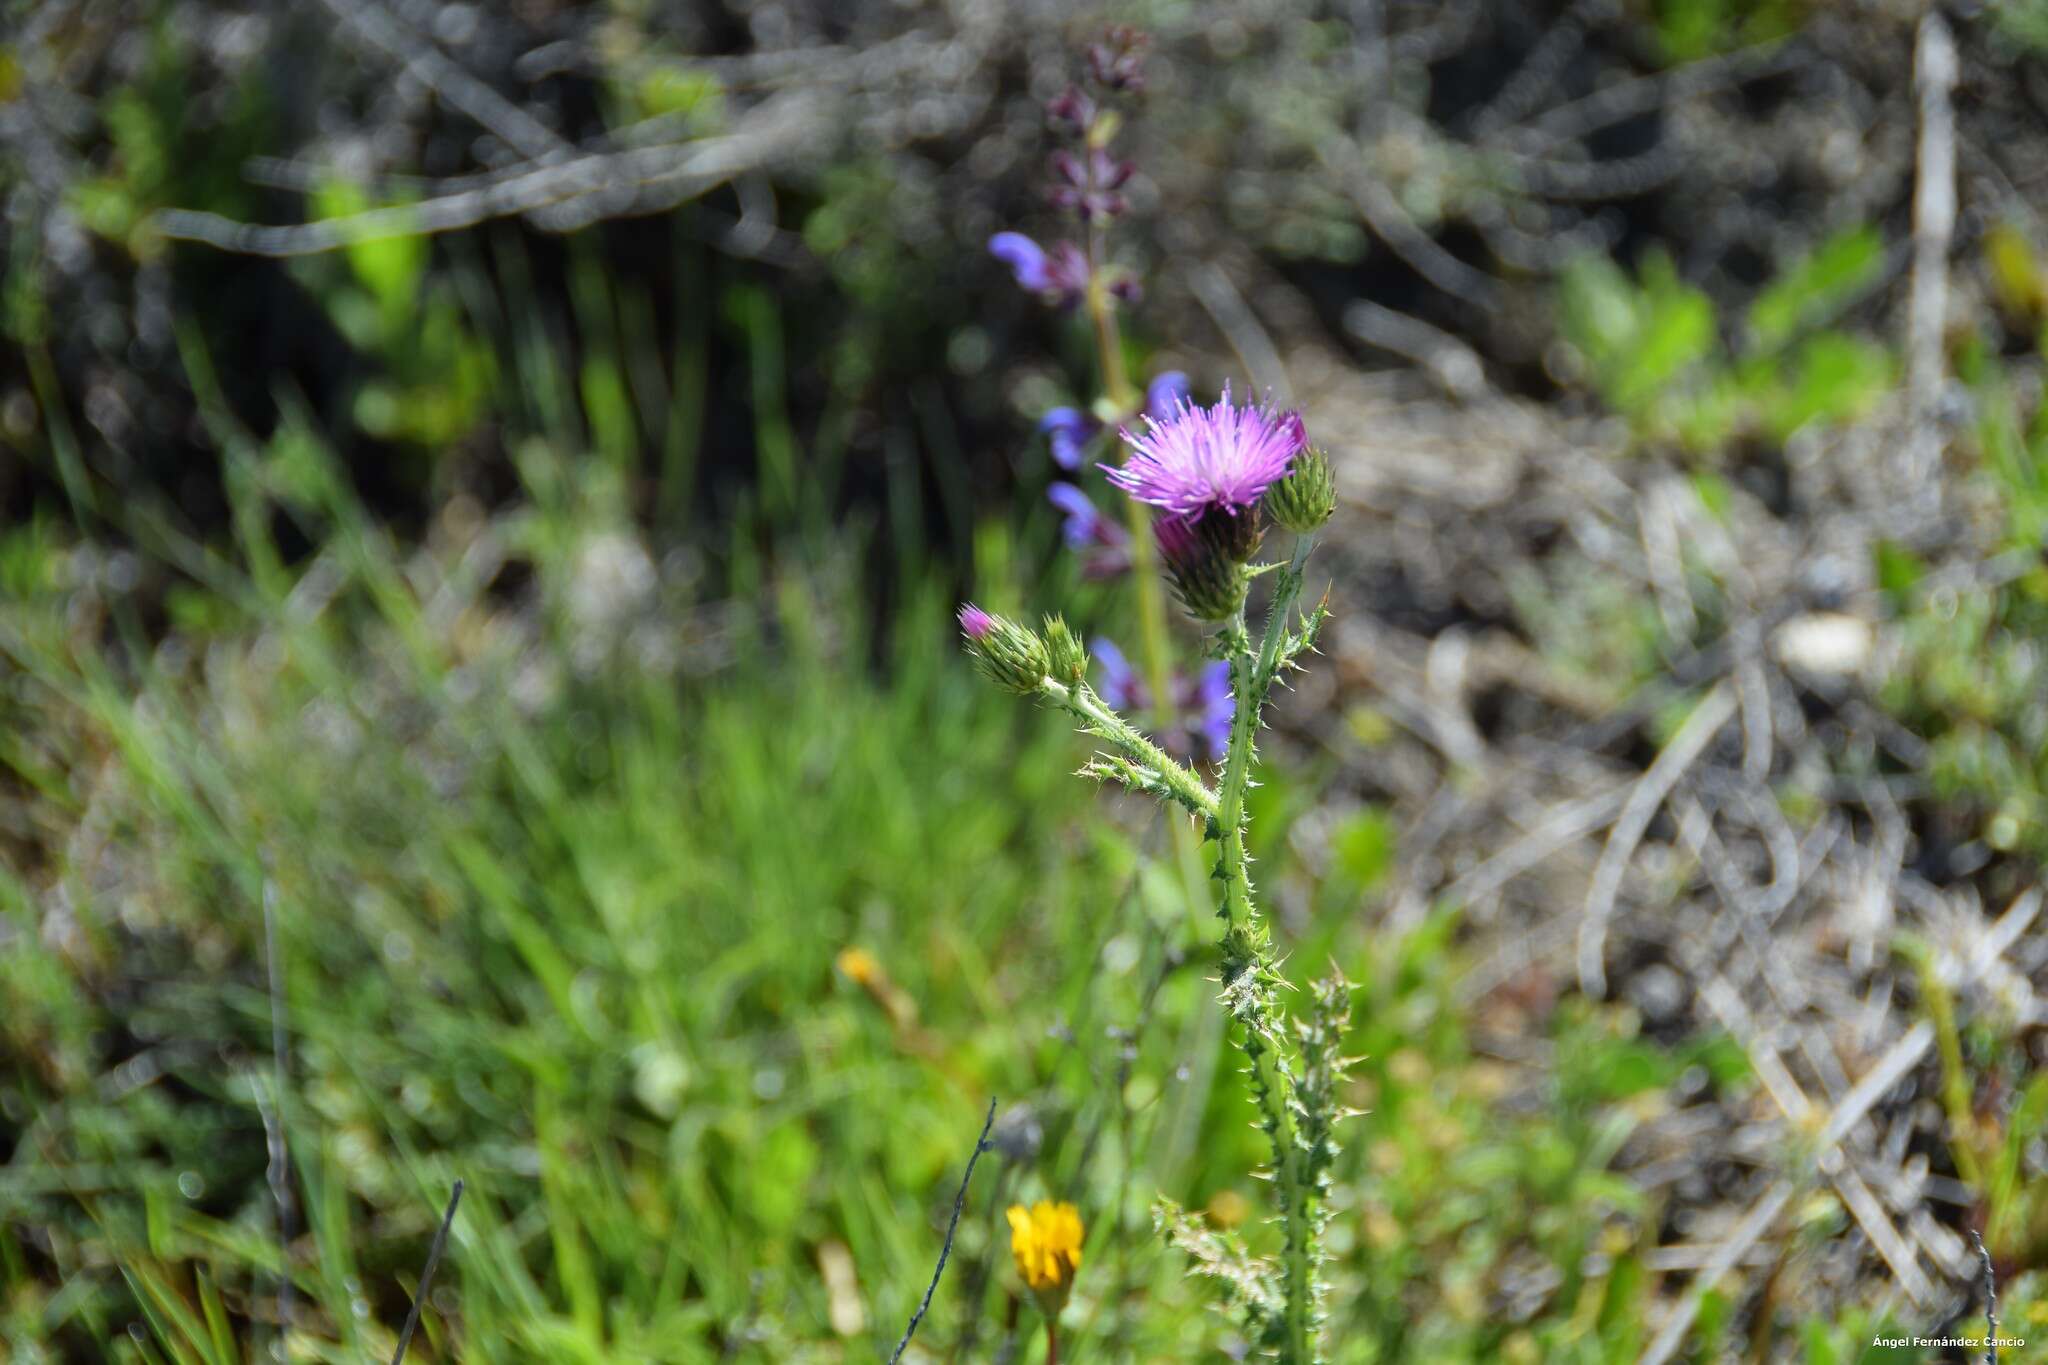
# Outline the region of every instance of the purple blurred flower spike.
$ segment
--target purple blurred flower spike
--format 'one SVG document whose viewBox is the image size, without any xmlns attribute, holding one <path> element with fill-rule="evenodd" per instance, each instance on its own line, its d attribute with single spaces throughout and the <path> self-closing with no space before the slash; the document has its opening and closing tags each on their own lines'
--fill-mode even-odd
<svg viewBox="0 0 2048 1365">
<path fill-rule="evenodd" d="M 1206 663 L 1194 681 L 1193 695 L 1187 707 L 1192 716 L 1192 723 L 1210 760 L 1220 762 L 1227 752 L 1235 702 L 1232 690 L 1229 663 L 1220 660 Z"/>
<path fill-rule="evenodd" d="M 996 233 L 989 241 L 989 252 L 1010 267 L 1019 286 L 1033 292 L 1044 292 L 1049 286 L 1048 259 L 1043 249 L 1029 237 L 1013 231 Z"/>
<path fill-rule="evenodd" d="M 1101 683 L 1097 690 L 1104 702 L 1119 711 L 1141 708 L 1146 704 L 1143 685 L 1121 650 L 1106 638 L 1099 637 L 1090 642 L 1090 655 L 1101 669 Z"/>
<path fill-rule="evenodd" d="M 1096 110 L 1095 102 L 1077 87 L 1070 85 L 1065 91 L 1047 104 L 1046 111 L 1049 120 L 1057 130 L 1070 136 L 1083 136 L 1095 118 Z"/>
<path fill-rule="evenodd" d="M 1187 401 L 1191 390 L 1188 375 L 1178 370 L 1163 371 L 1151 381 L 1147 390 L 1145 415 L 1155 422 L 1164 422 L 1171 416 L 1176 407 Z"/>
<path fill-rule="evenodd" d="M 1048 437 L 1050 452 L 1056 464 L 1072 472 L 1080 467 L 1083 447 L 1095 432 L 1097 425 L 1089 416 L 1077 408 L 1063 406 L 1050 409 L 1041 418 L 1038 430 Z"/>
<path fill-rule="evenodd" d="M 1092 580 L 1110 577 L 1129 569 L 1131 560 L 1128 535 L 1121 526 L 1103 516 L 1083 490 L 1072 483 L 1056 482 L 1048 487 L 1048 499 L 1064 513 L 1063 536 L 1068 546 L 1082 555 L 1084 575 Z"/>
<path fill-rule="evenodd" d="M 1087 288 L 1090 274 L 1087 258 L 1079 247 L 1070 242 L 1058 243 L 1049 251 L 1024 234 L 1012 231 L 996 233 L 989 241 L 989 252 L 1010 267 L 1019 286 L 1061 306 L 1068 306 L 1080 298 Z"/>
<path fill-rule="evenodd" d="M 1102 520 L 1099 512 L 1083 490 L 1076 485 L 1064 482 L 1055 482 L 1048 487 L 1048 499 L 1065 514 L 1063 533 L 1068 547 L 1079 550 L 1096 544 Z"/>
<path fill-rule="evenodd" d="M 1091 45 L 1087 53 L 1090 75 L 1098 84 L 1108 89 L 1135 92 L 1144 88 L 1143 58 L 1149 39 L 1146 34 L 1128 25 L 1118 25 L 1108 31 L 1103 42 Z"/>
</svg>

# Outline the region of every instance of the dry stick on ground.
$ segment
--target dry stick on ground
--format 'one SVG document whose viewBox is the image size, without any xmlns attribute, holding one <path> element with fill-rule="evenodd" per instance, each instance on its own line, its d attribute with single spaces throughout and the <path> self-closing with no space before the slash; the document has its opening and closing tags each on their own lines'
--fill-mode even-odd
<svg viewBox="0 0 2048 1365">
<path fill-rule="evenodd" d="M 901 1339 L 889 1359 L 889 1365 L 896 1365 L 903 1355 L 920 1323 L 928 1310 L 951 1252 L 973 1172 L 980 1155 L 990 1147 L 989 1136 L 995 1118 L 996 1100 L 991 1097 L 984 1123 L 958 1189 L 947 1231 L 933 1274 L 919 1306 L 912 1316 Z"/>
<path fill-rule="evenodd" d="M 1817 1163 L 1917 1309 L 1927 1307 L 1934 1302 L 1935 1290 L 1920 1268 L 1914 1250 L 1901 1235 L 1854 1166 L 1830 1153 L 1822 1153 Z M 1726 979 L 1715 972 L 1700 992 L 1723 1025 L 1743 1046 L 1764 1086 L 1794 1129 L 1808 1127 L 1815 1113 L 1813 1104 L 1784 1065 L 1771 1041 L 1748 1027 L 1745 1009 Z"/>
<path fill-rule="evenodd" d="M 409 30 L 380 6 L 367 0 L 323 0 L 324 4 L 346 27 L 393 60 L 444 102 L 466 114 L 526 158 L 563 159 L 575 153 L 575 147 L 458 64 L 443 55 L 430 39 Z"/>
<path fill-rule="evenodd" d="M 272 226 L 243 223 L 213 213 L 176 209 L 160 212 L 153 221 L 165 237 L 203 242 L 224 250 L 275 257 L 315 254 L 366 241 L 450 231 L 595 196 L 627 194 L 630 208 L 648 207 L 641 197 L 658 190 L 665 202 L 678 202 L 755 168 L 797 147 L 820 128 L 819 103 L 809 95 L 795 94 L 774 98 L 743 117 L 733 134 L 686 143 L 584 155 L 545 165 L 522 163 L 478 188 L 431 196 L 413 204 L 390 206 L 300 225 Z"/>
<path fill-rule="evenodd" d="M 1737 705 L 1735 692 L 1723 679 L 1701 701 L 1637 783 L 1615 823 L 1595 870 L 1578 935 L 1578 971 L 1582 989 L 1590 998 L 1601 999 L 1606 993 L 1604 954 L 1608 924 L 1624 872 L 1653 817 L 1685 770 L 1694 763 L 1725 722 L 1733 716 Z"/>
<path fill-rule="evenodd" d="M 1957 79 L 1957 58 L 1952 36 L 1938 12 L 1930 11 L 1920 22 L 1915 59 L 1915 83 L 1919 97 L 1920 130 L 1914 208 L 1913 261 L 1909 313 L 1908 362 L 1908 396 L 1911 407 L 1911 432 L 1905 445 L 1907 492 L 1916 503 L 1939 499 L 1934 477 L 1939 457 L 1938 405 L 1943 369 L 1942 343 L 1947 304 L 1947 258 L 1956 221 L 1955 132 L 1950 93 Z"/>
<path fill-rule="evenodd" d="M 1803 1181 L 1780 1176 L 1696 1276 L 1683 1299 L 1641 1357 L 1637 1365 L 1662 1365 L 1674 1355 L 1697 1316 L 1704 1294 L 1739 1261 L 1771 1225 Z M 1870 1109 L 1924 1058 L 1935 1042 L 1935 1027 L 1925 1019 L 1916 1022 L 1848 1092 L 1820 1130 L 1810 1154 L 1816 1165 L 1859 1124 Z M 2017 899 L 1984 934 L 1965 960 L 1946 954 L 1937 962 L 1936 971 L 1945 984 L 1960 989 L 1995 970 L 2003 953 L 2013 946 L 2041 908 L 2041 896 L 2030 893 Z"/>
<path fill-rule="evenodd" d="M 450 1199 L 433 1240 L 414 1295 L 412 1305 L 402 1329 L 391 1365 L 401 1365 L 418 1326 L 424 1304 L 437 1268 L 464 1189 L 464 1182 L 458 1178 L 453 1185 Z"/>
<path fill-rule="evenodd" d="M 1640 1358 L 1637 1365 L 1660 1365 L 1672 1358 L 1698 1314 L 1705 1293 L 1728 1272 L 1767 1231 L 1802 1183 L 1790 1177 L 1779 1177 L 1771 1185 L 1696 1276 L 1687 1293 Z M 1855 1086 L 1823 1127 L 1813 1151 L 1816 1160 L 1835 1146 L 1864 1115 L 1923 1058 L 1935 1039 L 1933 1026 L 1923 1019 L 1904 1035 Z"/>
<path fill-rule="evenodd" d="M 1268 391 L 1284 404 L 1294 401 L 1285 366 L 1277 347 L 1225 270 L 1210 261 L 1201 261 L 1186 273 L 1188 282 L 1195 297 L 1216 324 L 1246 370 L 1255 391 Z"/>
</svg>

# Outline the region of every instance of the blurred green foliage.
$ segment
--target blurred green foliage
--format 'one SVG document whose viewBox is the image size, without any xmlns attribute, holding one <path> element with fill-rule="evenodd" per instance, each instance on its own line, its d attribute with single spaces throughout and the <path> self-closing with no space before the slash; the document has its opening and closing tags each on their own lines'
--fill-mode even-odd
<svg viewBox="0 0 2048 1365">
<path fill-rule="evenodd" d="M 1846 421 L 1867 412 L 1892 384 L 1896 365 L 1881 345 L 1830 325 L 1872 286 L 1882 269 L 1883 245 L 1875 229 L 1859 228 L 1836 235 L 1788 266 L 1751 302 L 1733 350 L 1723 342 L 1721 321 L 1709 296 L 1681 281 L 1667 255 L 1651 250 L 1634 278 L 1606 256 L 1583 256 L 1564 272 L 1559 288 L 1559 330 L 1587 380 L 1606 405 L 1629 420 L 1639 438 L 1677 446 L 1695 458 L 1716 459 L 1733 440 L 1753 436 L 1781 442 L 1808 423 Z"/>
</svg>

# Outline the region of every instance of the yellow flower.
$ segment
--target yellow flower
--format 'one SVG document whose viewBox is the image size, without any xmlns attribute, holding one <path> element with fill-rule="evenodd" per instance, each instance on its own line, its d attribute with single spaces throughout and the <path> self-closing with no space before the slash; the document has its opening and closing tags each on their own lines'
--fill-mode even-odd
<svg viewBox="0 0 2048 1365">
<path fill-rule="evenodd" d="M 1037 1297 L 1047 1314 L 1055 1316 L 1066 1300 L 1081 1261 L 1081 1245 L 1085 1231 L 1077 1210 L 1071 1203 L 1040 1201 L 1027 1210 L 1023 1205 L 1012 1206 L 1007 1213 L 1012 1235 L 1012 1252 L 1020 1275 Z"/>
</svg>

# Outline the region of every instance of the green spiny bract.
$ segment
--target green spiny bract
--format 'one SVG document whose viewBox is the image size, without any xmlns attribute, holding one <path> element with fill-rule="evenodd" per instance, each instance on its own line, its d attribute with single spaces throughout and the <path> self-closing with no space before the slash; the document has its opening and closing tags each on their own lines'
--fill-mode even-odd
<svg viewBox="0 0 2048 1365">
<path fill-rule="evenodd" d="M 1048 672 L 1055 678 L 1071 685 L 1080 683 L 1086 676 L 1088 661 L 1086 649 L 1058 614 L 1045 616 L 1043 633 L 1049 664 Z"/>
<path fill-rule="evenodd" d="M 1266 511 L 1279 526 L 1298 534 L 1308 534 L 1320 529 L 1334 513 L 1336 498 L 1334 475 L 1327 455 L 1314 447 L 1307 447 L 1297 454 L 1287 476 L 1266 489 L 1263 500 Z"/>
<path fill-rule="evenodd" d="M 1168 579 L 1181 603 L 1199 621 L 1225 621 L 1234 618 L 1244 605 L 1249 585 L 1243 562 L 1218 547 L 1215 538 L 1203 534 L 1193 520 L 1171 515 L 1155 522 L 1155 537 Z M 1235 518 L 1214 510 L 1201 520 L 1247 520 L 1252 514 L 1248 511 Z"/>
</svg>

